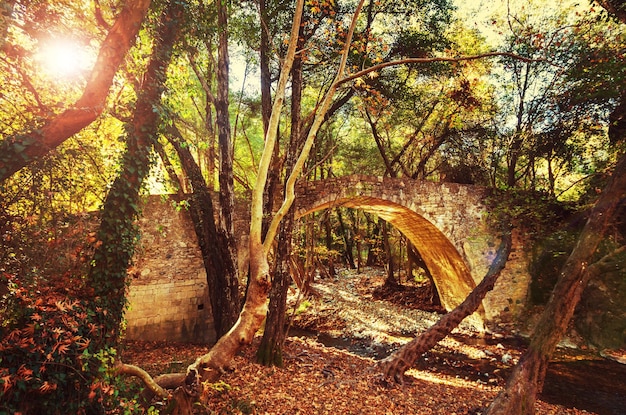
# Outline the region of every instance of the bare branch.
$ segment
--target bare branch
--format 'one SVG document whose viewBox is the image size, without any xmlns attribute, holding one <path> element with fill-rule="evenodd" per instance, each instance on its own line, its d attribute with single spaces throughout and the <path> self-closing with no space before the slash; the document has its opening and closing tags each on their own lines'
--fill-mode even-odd
<svg viewBox="0 0 626 415">
<path fill-rule="evenodd" d="M 146 386 L 150 391 L 162 398 L 167 398 L 171 395 L 164 389 L 143 369 L 137 366 L 123 363 L 119 360 L 114 367 L 114 371 L 116 374 L 120 374 L 138 377 Z"/>
<path fill-rule="evenodd" d="M 370 73 L 383 69 L 387 67 L 419 63 L 450 62 L 462 62 L 494 57 L 510 57 L 527 63 L 538 62 L 547 62 L 543 59 L 534 59 L 508 52 L 489 52 L 483 54 L 458 57 L 443 57 L 421 58 L 408 58 L 385 62 L 375 65 L 357 72 L 338 81 L 338 85 L 340 85 L 358 78 L 360 78 Z"/>
</svg>

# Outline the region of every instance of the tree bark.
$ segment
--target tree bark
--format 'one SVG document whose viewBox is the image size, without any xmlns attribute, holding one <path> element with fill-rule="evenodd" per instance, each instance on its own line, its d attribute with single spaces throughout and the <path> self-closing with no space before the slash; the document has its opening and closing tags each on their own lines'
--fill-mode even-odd
<svg viewBox="0 0 626 415">
<path fill-rule="evenodd" d="M 101 340 L 103 346 L 116 344 L 118 340 L 119 328 L 126 302 L 127 270 L 133 255 L 138 233 L 134 222 L 139 212 L 138 203 L 141 186 L 149 171 L 149 160 L 150 150 L 156 138 L 159 115 L 152 109 L 159 104 L 163 92 L 167 66 L 170 62 L 173 48 L 179 33 L 179 26 L 183 13 L 183 6 L 173 0 L 162 14 L 159 28 L 151 58 L 146 71 L 144 86 L 139 93 L 132 122 L 127 126 L 127 148 L 122 160 L 122 170 L 113 183 L 104 203 L 98 237 L 99 245 L 93 255 L 92 266 L 89 273 L 89 286 L 93 288 L 95 306 L 107 311 L 102 316 L 107 338 Z"/>
<path fill-rule="evenodd" d="M 531 337 L 531 343 L 512 373 L 504 390 L 500 392 L 486 413 L 490 415 L 529 415 L 534 413 L 534 407 L 537 395 L 542 389 L 549 359 L 566 330 L 573 313 L 588 282 L 595 274 L 593 267 L 588 265 L 604 235 L 607 228 L 619 205 L 623 203 L 626 192 L 626 155 L 623 155 L 614 169 L 613 174 L 592 210 L 585 226 L 574 249 L 561 270 L 559 279 Z"/>
<path fill-rule="evenodd" d="M 234 326 L 224 335 L 208 353 L 200 357 L 188 367 L 188 373 L 197 377 L 198 381 L 203 382 L 207 380 L 216 379 L 223 370 L 229 367 L 235 355 L 240 348 L 251 343 L 255 334 L 260 327 L 266 316 L 267 308 L 267 297 L 271 287 L 268 259 L 269 248 L 264 246 L 262 238 L 263 208 L 263 191 L 265 187 L 269 166 L 276 141 L 276 132 L 284 100 L 286 86 L 296 52 L 297 38 L 301 20 L 304 1 L 298 0 L 292 27 L 290 43 L 282 68 L 268 129 L 266 134 L 264 150 L 260 161 L 257 178 L 252 196 L 251 209 L 251 217 L 249 241 L 250 263 L 250 274 L 245 303 Z M 276 233 L 272 233 L 272 240 Z"/>
<path fill-rule="evenodd" d="M 271 50 L 270 45 L 269 20 L 267 9 L 267 0 L 259 0 L 259 6 L 260 22 L 261 24 L 259 60 L 260 67 L 261 107 L 261 111 L 264 133 L 266 134 L 269 127 L 269 123 L 272 110 L 271 87 L 271 80 L 270 57 Z"/>
<path fill-rule="evenodd" d="M 404 374 L 421 356 L 449 334 L 463 319 L 477 310 L 486 294 L 492 289 L 506 263 L 511 247 L 511 234 L 507 231 L 502 237 L 501 243 L 495 258 L 484 278 L 461 304 L 453 310 L 445 315 L 436 323 L 415 339 L 378 363 L 377 368 L 382 374 L 384 378 L 395 382 L 402 383 L 404 378 Z"/>
<path fill-rule="evenodd" d="M 294 220 L 294 213 L 291 209 L 283 221 L 279 231 L 272 285 L 270 292 L 270 298 L 264 332 L 257 353 L 258 362 L 265 365 L 275 365 L 279 367 L 283 367 L 282 348 L 286 336 L 285 321 L 287 294 L 291 280 L 290 269 L 291 243 Z M 300 57 L 296 56 L 293 63 L 291 89 L 291 124 L 290 141 L 285 160 L 285 168 L 286 174 L 290 174 L 300 147 L 301 111 L 301 97 L 303 84 L 302 71 L 302 61 Z M 302 48 L 302 27 L 300 27 L 298 39 L 298 49 Z"/>
<path fill-rule="evenodd" d="M 234 229 L 233 222 L 234 200 L 233 158 L 234 149 L 231 134 L 229 108 L 229 85 L 228 20 L 227 0 L 218 0 L 217 6 L 219 38 L 218 53 L 218 72 L 217 76 L 218 88 L 216 107 L 216 114 L 218 130 L 218 140 L 220 152 L 220 166 L 219 175 L 220 219 L 221 235 L 220 242 L 225 245 L 221 248 L 223 254 L 228 255 L 224 262 L 230 265 L 227 269 L 215 271 L 219 272 L 229 271 L 224 277 L 224 288 L 215 294 L 224 296 L 222 302 L 225 307 L 221 310 L 222 316 L 221 329 L 217 336 L 224 334 L 236 323 L 240 309 L 239 284 L 237 262 L 237 245 L 234 238 Z"/>
<path fill-rule="evenodd" d="M 82 95 L 71 107 L 47 121 L 41 127 L 29 132 L 13 136 L 5 137 L 0 144 L 0 183 L 34 160 L 42 157 L 95 120 L 102 113 L 113 78 L 128 51 L 132 46 L 150 5 L 150 0 L 126 1 L 115 23 L 110 30 L 100 48 L 98 57 Z"/>
<path fill-rule="evenodd" d="M 276 141 L 276 134 L 285 95 L 285 90 L 295 55 L 304 1 L 297 0 L 288 49 L 283 62 L 266 137 L 264 150 L 260 160 L 257 178 L 252 196 L 249 244 L 250 260 L 250 281 L 244 305 L 237 322 L 217 343 L 208 353 L 198 358 L 187 370 L 190 375 L 196 375 L 199 381 L 209 380 L 221 370 L 226 369 L 240 348 L 251 343 L 256 332 L 260 327 L 266 315 L 267 309 L 267 297 L 271 286 L 269 273 L 268 256 L 280 223 L 291 207 L 295 197 L 295 183 L 311 150 L 315 137 L 332 101 L 335 92 L 345 77 L 345 71 L 349 50 L 357 20 L 363 5 L 363 0 L 358 4 L 351 23 L 335 80 L 322 100 L 302 149 L 287 180 L 285 196 L 282 206 L 274 216 L 264 241 L 262 237 L 263 211 L 263 191 L 265 187 L 270 163 Z"/>
<path fill-rule="evenodd" d="M 237 281 L 237 267 L 228 245 L 230 243 L 224 232 L 220 230 L 216 224 L 213 203 L 210 193 L 199 166 L 194 159 L 180 132 L 176 127 L 172 126 L 169 131 L 168 139 L 175 149 L 181 162 L 182 167 L 190 181 L 193 189 L 190 201 L 191 208 L 190 213 L 201 252 L 207 276 L 207 282 L 211 304 L 211 308 L 217 339 L 225 334 L 232 326 L 232 315 L 238 316 L 239 308 L 239 296 L 238 291 L 236 300 L 230 297 L 232 293 L 231 286 Z"/>
</svg>

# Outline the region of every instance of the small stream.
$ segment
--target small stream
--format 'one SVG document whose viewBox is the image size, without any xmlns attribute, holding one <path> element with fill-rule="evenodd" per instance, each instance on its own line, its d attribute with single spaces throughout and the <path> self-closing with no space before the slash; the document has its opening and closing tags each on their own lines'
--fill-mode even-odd
<svg viewBox="0 0 626 415">
<path fill-rule="evenodd" d="M 626 415 L 626 365 L 587 353 L 583 354 L 573 349 L 563 349 L 558 352 L 555 360 L 549 366 L 541 399 L 546 402 L 587 411 L 601 415 Z M 454 371 L 462 371 L 463 375 L 477 378 L 482 373 L 493 373 L 495 366 L 488 359 L 477 361 L 459 353 L 449 354 L 430 350 L 428 364 L 422 363 L 418 365 L 420 369 L 455 375 Z M 354 354 L 379 360 L 389 355 L 395 347 L 369 343 L 363 339 L 336 338 L 324 333 L 317 333 L 312 331 L 292 328 L 288 336 L 308 337 L 313 338 L 326 346 L 348 351 Z M 517 349 L 525 347 L 526 340 L 521 338 L 499 339 L 489 339 L 461 336 L 454 336 L 456 340 L 478 347 L 496 342 Z M 453 367 L 446 363 L 452 359 L 462 361 Z M 511 369 L 509 368 L 501 373 L 502 379 L 505 380 Z"/>
</svg>

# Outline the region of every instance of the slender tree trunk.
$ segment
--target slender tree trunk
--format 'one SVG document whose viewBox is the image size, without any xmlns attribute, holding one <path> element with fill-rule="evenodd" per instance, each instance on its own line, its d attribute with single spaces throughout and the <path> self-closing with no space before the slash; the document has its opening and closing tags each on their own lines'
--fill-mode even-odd
<svg viewBox="0 0 626 415">
<path fill-rule="evenodd" d="M 44 125 L 30 132 L 17 136 L 5 137 L 0 144 L 0 183 L 25 166 L 47 154 L 73 135 L 90 124 L 102 113 L 113 78 L 128 51 L 132 46 L 150 5 L 150 0 L 134 0 L 125 2 L 117 19 L 107 35 L 100 48 L 96 63 L 81 97 L 66 110 L 45 122 Z"/>
<path fill-rule="evenodd" d="M 399 284 L 395 277 L 395 270 L 392 250 L 391 245 L 389 239 L 389 231 L 388 226 L 386 221 L 380 220 L 379 223 L 381 227 L 382 231 L 383 243 L 385 251 L 387 262 L 387 274 L 385 284 L 395 286 Z"/>
<path fill-rule="evenodd" d="M 409 262 L 418 266 L 423 270 L 430 283 L 431 290 L 431 294 L 430 299 L 433 304 L 437 305 L 441 305 L 441 303 L 435 282 L 433 277 L 431 273 L 421 255 L 415 246 L 407 239 L 407 257 Z M 409 277 L 413 277 L 410 274 Z"/>
<path fill-rule="evenodd" d="M 162 144 L 158 140 L 154 142 L 154 148 L 159 156 L 168 175 L 170 183 L 176 190 L 177 195 L 182 201 L 184 197 L 184 187 L 183 180 L 179 177 L 166 152 Z"/>
<path fill-rule="evenodd" d="M 220 169 L 219 173 L 220 197 L 220 242 L 225 245 L 221 249 L 222 253 L 228 256 L 224 261 L 228 266 L 228 273 L 224 276 L 223 287 L 217 294 L 224 297 L 220 304 L 225 306 L 222 310 L 222 320 L 218 337 L 224 334 L 236 323 L 240 309 L 239 284 L 237 262 L 237 245 L 234 237 L 233 214 L 234 210 L 233 145 L 230 126 L 229 105 L 229 86 L 228 19 L 227 0 L 217 0 L 219 37 L 218 56 L 218 89 L 216 105 L 216 113 L 220 154 Z"/>
<path fill-rule="evenodd" d="M 158 114 L 153 108 L 159 105 L 166 77 L 166 68 L 170 61 L 173 48 L 179 33 L 179 26 L 183 13 L 183 6 L 173 0 L 164 11 L 160 20 L 162 24 L 159 28 L 151 58 L 146 71 L 143 89 L 138 92 L 138 98 L 132 121 L 127 127 L 127 148 L 122 160 L 122 170 L 112 185 L 104 204 L 98 238 L 100 244 L 94 254 L 89 275 L 89 284 L 94 290 L 94 303 L 108 312 L 103 317 L 108 337 L 103 340 L 103 346 L 117 344 L 119 328 L 126 302 L 127 270 L 133 255 L 138 233 L 134 222 L 139 212 L 139 191 L 149 171 L 149 154 L 156 137 L 159 119 Z"/>
<path fill-rule="evenodd" d="M 270 55 L 271 55 L 269 26 L 270 20 L 267 14 L 267 0 L 260 0 L 259 5 L 259 10 L 261 26 L 260 41 L 260 63 L 261 111 L 264 133 L 266 134 L 269 127 L 269 123 L 272 110 L 271 85 Z"/>
<path fill-rule="evenodd" d="M 377 368 L 382 374 L 384 378 L 397 382 L 402 383 L 404 378 L 404 374 L 422 355 L 433 347 L 459 325 L 462 320 L 477 310 L 486 294 L 492 289 L 506 263 L 511 247 L 511 236 L 508 232 L 503 235 L 501 243 L 495 258 L 486 275 L 483 279 L 460 305 L 445 315 L 436 323 L 419 336 L 377 364 Z"/>
<path fill-rule="evenodd" d="M 291 244 L 294 220 L 294 211 L 290 210 L 281 223 L 278 239 L 272 285 L 265 328 L 257 354 L 259 364 L 283 366 L 282 348 L 285 338 L 285 321 L 287 294 L 291 280 L 290 267 Z M 302 61 L 298 55 L 294 60 L 292 71 L 291 118 L 291 127 L 290 142 L 285 161 L 286 175 L 290 174 L 300 147 L 301 110 L 302 78 Z M 302 39 L 302 28 L 300 28 L 299 39 Z M 302 48 L 302 41 L 299 40 L 298 48 Z"/>
<path fill-rule="evenodd" d="M 488 415 L 533 415 L 537 394 L 541 391 L 547 368 L 548 362 L 558 343 L 565 333 L 575 309 L 588 282 L 597 273 L 589 264 L 603 236 L 619 205 L 623 203 L 626 193 L 626 155 L 623 155 L 614 170 L 609 182 L 593 208 L 575 247 L 561 270 L 558 281 L 531 338 L 531 343 L 512 373 L 505 388 L 496 398 L 487 411 Z"/>
<path fill-rule="evenodd" d="M 348 234 L 348 230 L 345 225 L 343 220 L 343 216 L 341 212 L 340 208 L 336 208 L 338 219 L 340 225 L 340 229 L 344 243 L 345 255 L 348 266 L 352 269 L 356 269 L 356 265 L 354 260 L 352 239 L 350 235 Z"/>
</svg>

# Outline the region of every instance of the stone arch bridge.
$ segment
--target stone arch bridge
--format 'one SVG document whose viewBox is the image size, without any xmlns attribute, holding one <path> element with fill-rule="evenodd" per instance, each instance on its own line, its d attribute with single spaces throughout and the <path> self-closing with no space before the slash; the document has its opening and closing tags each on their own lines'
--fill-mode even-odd
<svg viewBox="0 0 626 415">
<path fill-rule="evenodd" d="M 484 202 L 488 189 L 481 187 L 457 184 L 374 177 L 356 175 L 314 182 L 300 182 L 297 186 L 294 207 L 296 216 L 301 217 L 319 210 L 337 207 L 360 209 L 377 215 L 401 231 L 419 250 L 433 277 L 443 305 L 450 310 L 460 303 L 487 272 L 500 241 L 498 232 L 489 227 L 486 220 L 488 212 Z M 213 336 L 206 275 L 191 220 L 185 209 L 176 209 L 176 198 L 156 195 L 147 197 L 139 223 L 142 235 L 130 274 L 129 309 L 126 314 L 128 339 L 210 342 Z M 526 253 L 518 233 L 513 234 L 513 248 L 509 260 L 493 291 L 489 293 L 483 302 L 483 307 L 475 317 L 487 321 L 508 321 L 518 316 L 525 303 L 529 282 Z M 236 234 L 240 248 L 240 256 L 244 257 L 249 225 L 249 202 L 244 200 L 237 203 L 235 215 Z"/>
<path fill-rule="evenodd" d="M 487 222 L 488 209 L 485 203 L 488 189 L 484 187 L 451 183 L 440 183 L 402 178 L 398 179 L 356 175 L 311 182 L 300 182 L 297 186 L 294 205 L 295 213 L 298 218 L 319 210 L 338 207 L 359 209 L 375 214 L 398 229 L 416 246 L 433 276 L 443 306 L 449 311 L 462 302 L 486 273 L 494 257 L 500 242 L 499 231 L 492 229 Z M 527 259 L 520 233 L 514 233 L 512 251 L 504 271 L 494 289 L 483 302 L 484 309 L 480 311 L 486 320 L 507 320 L 519 314 L 525 302 L 529 283 L 527 268 Z"/>
</svg>

